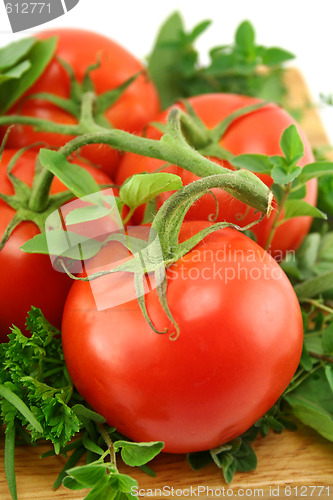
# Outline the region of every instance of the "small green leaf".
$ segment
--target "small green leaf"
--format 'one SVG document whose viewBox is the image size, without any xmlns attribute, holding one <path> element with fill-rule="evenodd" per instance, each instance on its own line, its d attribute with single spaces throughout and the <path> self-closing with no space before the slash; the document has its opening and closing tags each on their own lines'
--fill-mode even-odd
<svg viewBox="0 0 333 500">
<path fill-rule="evenodd" d="M 255 41 L 255 33 L 254 29 L 252 25 L 249 21 L 243 21 L 239 26 L 236 32 L 235 39 L 237 45 L 243 52 L 247 54 L 252 52 L 254 47 Z"/>
<path fill-rule="evenodd" d="M 293 167 L 291 170 L 290 168 L 287 174 L 285 170 L 285 169 L 279 166 L 274 166 L 271 172 L 272 180 L 273 178 L 274 183 L 282 185 L 285 185 L 293 181 L 300 175 L 301 171 L 301 167 Z"/>
<path fill-rule="evenodd" d="M 86 422 L 91 420 L 92 421 L 98 423 L 104 424 L 106 421 L 104 417 L 95 412 L 80 404 L 77 404 L 72 407 L 73 411 L 80 420 L 84 420 Z"/>
<path fill-rule="evenodd" d="M 8 70 L 19 63 L 24 57 L 28 55 L 29 51 L 30 51 L 37 41 L 36 39 L 31 37 L 32 38 L 26 38 L 12 43 L 0 49 L 0 71 Z"/>
<path fill-rule="evenodd" d="M 64 478 L 62 482 L 63 486 L 71 490 L 78 490 L 85 489 L 86 487 L 84 484 L 80 483 L 73 478 L 69 476 L 64 477 Z"/>
<path fill-rule="evenodd" d="M 333 163 L 331 162 L 321 161 L 323 162 L 317 162 L 309 164 L 303 167 L 302 172 L 297 180 L 301 183 L 305 183 L 314 178 L 318 178 L 329 174 L 333 174 Z"/>
<path fill-rule="evenodd" d="M 0 85 L 6 81 L 12 79 L 19 79 L 24 73 L 30 69 L 31 65 L 29 61 L 23 61 L 16 66 L 14 67 L 2 74 L 0 74 Z"/>
<path fill-rule="evenodd" d="M 249 472 L 255 470 L 257 466 L 257 457 L 251 445 L 245 441 L 243 439 L 239 450 L 235 452 L 234 456 L 236 460 L 236 470 L 240 472 Z M 275 421 L 276 423 L 275 425 L 279 424 L 280 431 L 282 430 L 281 427 L 283 425 Z"/>
<path fill-rule="evenodd" d="M 321 294 L 332 288 L 333 278 L 333 270 L 328 272 L 320 275 L 309 279 L 299 284 L 294 287 L 296 294 L 300 300 L 305 299 L 311 298 Z"/>
<path fill-rule="evenodd" d="M 81 207 L 73 210 L 68 213 L 66 217 L 66 224 L 67 226 L 75 224 L 78 224 L 91 221 L 100 219 L 110 214 L 112 210 L 112 208 L 106 206 L 100 205 L 86 205 L 88 206 Z"/>
<path fill-rule="evenodd" d="M 21 78 L 17 80 L 11 80 L 5 83 L 1 86 L 0 99 L 0 106 L 2 113 L 5 113 L 23 94 L 27 89 L 31 87 L 43 72 L 50 61 L 55 51 L 56 45 L 56 38 L 52 37 L 45 40 L 34 41 L 30 48 L 28 55 L 28 59 L 31 66 L 26 72 L 24 72 Z M 21 46 L 23 52 L 24 45 Z"/>
<path fill-rule="evenodd" d="M 296 200 L 287 200 L 285 204 L 284 220 L 302 216 L 307 216 L 316 217 L 322 219 L 327 219 L 327 216 L 321 211 L 317 208 L 302 200 L 294 199 Z"/>
<path fill-rule="evenodd" d="M 181 96 L 180 82 L 175 81 L 174 75 L 171 69 L 179 63 L 181 56 L 179 49 L 179 44 L 184 34 L 183 22 L 179 13 L 175 12 L 165 21 L 160 29 L 155 45 L 148 60 L 148 72 L 151 76 L 158 90 L 163 109 L 172 104 L 175 100 Z"/>
<path fill-rule="evenodd" d="M 114 443 L 115 450 L 118 451 L 121 449 L 121 454 L 123 461 L 128 465 L 133 466 L 141 466 L 152 460 L 156 455 L 158 455 L 163 448 L 164 444 L 163 442 L 159 442 L 137 443 L 119 440 Z"/>
<path fill-rule="evenodd" d="M 296 164 L 303 155 L 304 153 L 304 146 L 299 134 L 295 125 L 290 125 L 283 133 L 281 138 L 280 145 L 289 165 Z"/>
<path fill-rule="evenodd" d="M 209 451 L 204 451 L 200 452 L 196 452 L 190 453 L 187 456 L 187 460 L 193 470 L 199 470 L 212 462 L 212 457 Z"/>
<path fill-rule="evenodd" d="M 263 64 L 268 66 L 279 65 L 285 62 L 295 58 L 295 56 L 290 52 L 280 48 L 272 47 L 271 48 L 265 49 L 263 54 L 262 57 L 262 62 Z"/>
<path fill-rule="evenodd" d="M 90 439 L 88 437 L 86 433 L 83 437 L 82 442 L 83 446 L 89 451 L 90 451 L 95 454 L 99 455 L 103 455 L 104 451 L 103 449 Z"/>
<path fill-rule="evenodd" d="M 246 169 L 256 173 L 266 174 L 270 175 L 272 167 L 269 156 L 258 154 L 243 154 L 238 156 L 237 156 L 232 159 L 231 164 L 236 167 Z"/>
<path fill-rule="evenodd" d="M 168 173 L 153 173 L 151 174 L 136 174 L 129 178 L 120 188 L 119 195 L 121 199 L 129 208 L 133 210 L 153 199 L 161 193 L 169 191 L 175 191 L 182 188 L 182 182 L 180 177 L 176 175 Z"/>
<path fill-rule="evenodd" d="M 205 20 L 196 25 L 192 31 L 188 36 L 187 34 L 187 39 L 189 43 L 193 43 L 211 24 L 212 22 L 209 20 Z"/>
<path fill-rule="evenodd" d="M 78 165 L 68 162 L 65 156 L 56 151 L 45 149 L 41 149 L 39 155 L 39 159 L 42 165 L 60 179 L 60 180 L 73 194 L 79 198 L 85 197 L 89 197 L 90 194 L 100 192 L 100 187 L 92 176 L 88 172 Z"/>
<path fill-rule="evenodd" d="M 102 246 L 102 242 L 89 238 L 83 236 L 73 232 L 58 230 L 56 229 L 48 232 L 35 235 L 33 238 L 25 242 L 20 249 L 27 253 L 52 255 L 77 260 L 82 260 L 89 259 L 97 254 Z"/>
<path fill-rule="evenodd" d="M 116 490 L 120 492 L 127 493 L 131 493 L 132 489 L 133 488 L 137 488 L 138 484 L 136 480 L 127 475 L 118 473 L 112 472 L 109 477 L 109 482 L 111 487 Z"/>
<path fill-rule="evenodd" d="M 333 322 L 329 327 L 324 330 L 322 334 L 322 345 L 324 354 L 329 355 L 333 355 Z"/>
<path fill-rule="evenodd" d="M 67 474 L 74 479 L 79 483 L 89 488 L 93 488 L 97 483 L 107 475 L 106 467 L 104 462 L 95 462 L 90 464 L 76 467 L 67 470 Z"/>
<path fill-rule="evenodd" d="M 324 368 L 320 368 L 313 375 L 306 378 L 306 380 L 293 391 L 285 395 L 284 399 L 289 403 L 295 416 L 306 425 L 310 426 L 327 439 L 333 442 L 333 404 L 332 391 L 326 377 Z"/>
</svg>

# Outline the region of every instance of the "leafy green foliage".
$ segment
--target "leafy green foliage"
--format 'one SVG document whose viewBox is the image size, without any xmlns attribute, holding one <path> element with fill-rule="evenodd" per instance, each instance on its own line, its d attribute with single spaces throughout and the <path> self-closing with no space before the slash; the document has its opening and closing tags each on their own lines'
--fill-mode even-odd
<svg viewBox="0 0 333 500">
<path fill-rule="evenodd" d="M 144 470 L 153 475 L 151 470 L 146 464 L 160 452 L 164 443 L 134 443 L 126 440 L 112 428 L 105 425 L 105 419 L 90 409 L 74 388 L 66 367 L 62 349 L 60 332 L 49 324 L 38 308 L 32 308 L 27 319 L 27 327 L 31 334 L 30 339 L 14 326 L 8 343 L 0 344 L 1 369 L 0 374 L 0 402 L 1 418 L 6 427 L 5 466 L 6 475 L 12 498 L 16 499 L 16 488 L 14 460 L 15 436 L 18 435 L 30 444 L 40 439 L 52 441 L 53 449 L 44 456 L 60 454 L 69 457 L 54 486 L 58 488 L 64 480 L 64 485 L 72 489 L 91 488 L 87 498 L 133 498 L 130 489 L 138 484 L 131 478 L 118 472 L 115 461 L 115 453 L 120 449 L 123 461 L 132 466 L 144 466 Z M 76 466 L 82 455 L 86 455 L 87 466 Z M 107 456 L 111 458 L 111 462 L 103 461 Z"/>
<path fill-rule="evenodd" d="M 29 88 L 30 88 L 43 72 L 53 55 L 56 47 L 56 39 L 53 37 L 43 41 L 29 38 L 15 42 L 0 50 L 0 108 L 2 113 L 5 113 L 24 93 Z"/>
<path fill-rule="evenodd" d="M 250 21 L 245 21 L 239 25 L 235 35 L 235 39 L 233 44 L 215 47 L 210 50 L 210 63 L 206 66 L 201 66 L 199 62 L 199 55 L 194 46 L 194 42 L 210 25 L 209 21 L 200 22 L 191 32 L 186 33 L 181 15 L 176 12 L 167 19 L 160 30 L 153 49 L 148 59 L 148 69 L 159 91 L 164 109 L 178 98 L 213 92 L 228 92 L 260 97 L 264 99 L 281 103 L 286 90 L 282 80 L 282 65 L 294 57 L 289 51 L 274 47 L 265 47 L 256 43 L 254 29 Z M 266 67 L 266 71 L 262 71 L 262 67 Z"/>
</svg>

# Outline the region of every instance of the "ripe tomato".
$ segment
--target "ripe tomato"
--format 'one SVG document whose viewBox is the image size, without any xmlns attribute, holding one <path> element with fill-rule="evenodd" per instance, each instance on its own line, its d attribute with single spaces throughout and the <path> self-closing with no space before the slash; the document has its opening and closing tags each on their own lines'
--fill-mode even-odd
<svg viewBox="0 0 333 500">
<path fill-rule="evenodd" d="M 270 104 L 265 107 L 235 120 L 225 134 L 220 142 L 221 146 L 235 155 L 250 153 L 270 155 L 281 155 L 280 143 L 281 135 L 287 127 L 295 122 L 286 111 L 274 104 Z M 257 103 L 258 99 L 230 94 L 208 94 L 188 99 L 197 114 L 209 129 L 214 127 L 225 118 L 236 110 Z M 288 250 L 296 250 L 309 230 L 311 223 L 311 217 L 300 217 L 290 220 L 278 227 L 270 249 L 273 256 L 280 260 Z M 219 205 L 218 221 L 227 221 L 242 225 L 248 224 L 259 217 L 250 208 L 230 195 L 220 190 L 213 189 Z M 161 167 L 165 162 L 128 153 L 123 156 L 117 173 L 116 182 L 121 185 L 126 179 L 134 174 L 145 171 L 152 172 Z M 186 218 L 193 220 L 207 220 L 210 214 L 216 214 L 216 204 L 212 195 L 207 194 L 198 201 L 189 211 Z M 269 219 L 265 219 L 252 229 L 255 234 L 260 245 L 264 247 L 268 238 L 274 217 L 274 211 Z M 181 176 L 185 185 L 198 178 L 192 174 L 176 166 L 170 166 L 163 171 L 175 173 Z M 304 155 L 298 164 L 301 166 L 314 161 L 310 144 L 300 129 L 305 150 Z M 307 184 L 307 192 L 305 200 L 314 205 L 317 197 L 317 183 L 315 179 Z M 161 132 L 151 126 L 145 130 L 145 137 L 157 139 L 161 136 Z M 166 122 L 168 110 L 159 115 L 155 121 Z M 258 175 L 269 187 L 272 183 L 272 179 L 266 175 Z M 137 213 L 137 218 L 133 220 L 138 224 L 142 217 L 142 211 Z M 168 193 L 161 196 L 161 203 L 171 194 Z M 225 160 L 222 165 L 227 168 L 232 168 Z M 178 107 L 184 109 L 181 103 Z"/>
<path fill-rule="evenodd" d="M 62 327 L 63 346 L 66 363 L 74 384 L 87 402 L 122 433 L 137 441 L 164 440 L 166 452 L 181 453 L 210 449 L 236 437 L 246 430 L 272 406 L 287 386 L 298 365 L 302 348 L 302 320 L 299 304 L 290 282 L 274 259 L 253 241 L 233 229 L 223 229 L 207 237 L 189 253 L 167 269 L 167 302 L 180 330 L 179 337 L 173 341 L 168 337 L 174 330 L 159 302 L 156 289 L 146 294 L 147 312 L 158 330 L 170 329 L 168 334 L 157 334 L 149 326 L 143 316 L 136 299 L 112 307 L 125 284 L 134 279 L 116 274 L 96 279 L 93 290 L 90 282 L 74 282 L 65 305 Z M 104 248 L 96 263 L 97 268 L 129 254 L 119 243 L 114 243 Z M 208 224 L 204 222 L 188 222 L 183 225 L 180 240 L 185 240 Z M 104 308 L 96 309 L 104 300 Z"/>
<path fill-rule="evenodd" d="M 119 86 L 128 79 L 144 69 L 141 63 L 123 48 L 108 38 L 93 32 L 77 29 L 59 29 L 47 31 L 37 34 L 38 38 L 44 39 L 53 36 L 58 36 L 56 56 L 65 61 L 71 66 L 78 81 L 81 82 L 88 67 L 94 64 L 100 59 L 100 67 L 90 73 L 97 94 L 101 94 Z M 134 81 L 114 104 L 105 113 L 106 118 L 114 127 L 132 132 L 136 132 L 158 113 L 160 109 L 158 94 L 153 84 L 146 74 L 142 74 Z M 70 94 L 70 79 L 66 71 L 57 60 L 53 59 L 42 75 L 10 112 L 54 121 L 58 123 L 71 124 L 76 122 L 75 118 L 54 105 L 39 99 L 24 100 L 29 95 L 41 92 L 48 92 L 67 99 Z M 7 146 L 11 148 L 20 148 L 35 142 L 43 141 L 52 146 L 60 146 L 69 141 L 71 137 L 41 132 L 34 132 L 31 126 L 15 126 L 10 135 Z M 81 154 L 97 165 L 103 167 L 111 176 L 120 158 L 120 154 L 106 145 L 93 145 L 82 149 Z"/>
<path fill-rule="evenodd" d="M 26 316 L 32 305 L 41 308 L 47 319 L 56 326 L 60 327 L 62 312 L 67 294 L 72 283 L 71 279 L 65 274 L 53 269 L 50 259 L 47 255 L 29 254 L 19 249 L 25 242 L 40 232 L 34 222 L 24 221 L 17 226 L 0 252 L 0 268 L 1 272 L 0 287 L 0 341 L 5 341 L 9 332 L 9 327 L 14 324 L 24 330 Z M 33 178 L 37 153 L 32 151 L 26 151 L 15 164 L 12 173 L 27 184 L 31 186 Z M 8 195 L 13 194 L 13 188 L 8 178 L 6 168 L 16 150 L 4 150 L 0 167 L 0 192 Z M 0 199 L 0 232 L 2 236 L 8 224 L 13 218 L 15 211 Z M 97 182 L 101 184 L 110 183 L 110 179 L 102 172 L 92 167 L 82 164 L 95 178 Z M 55 177 L 50 192 L 54 194 L 66 190 L 65 186 Z"/>
</svg>

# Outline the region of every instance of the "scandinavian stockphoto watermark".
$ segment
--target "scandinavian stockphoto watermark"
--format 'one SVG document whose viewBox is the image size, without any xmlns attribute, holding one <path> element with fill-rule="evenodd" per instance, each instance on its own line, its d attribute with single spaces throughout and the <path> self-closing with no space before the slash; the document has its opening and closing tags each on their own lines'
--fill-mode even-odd
<svg viewBox="0 0 333 500">
<path fill-rule="evenodd" d="M 43 1 L 17 0 L 3 0 L 8 17 L 13 33 L 23 31 L 44 24 L 57 18 L 63 15 L 74 8 L 79 2 L 79 0 L 47 0 Z"/>
<path fill-rule="evenodd" d="M 53 266 L 57 271 L 69 274 L 74 278 L 78 275 L 88 280 L 98 310 L 104 310 L 130 301 L 146 294 L 160 285 L 166 276 L 163 253 L 158 234 L 148 226 L 128 226 L 124 227 L 117 198 L 113 190 L 109 188 L 69 202 L 50 214 L 46 220 L 45 231 L 48 251 Z M 204 245 L 193 249 L 167 270 L 169 279 L 180 279 L 184 282 L 205 281 L 217 280 L 226 285 L 234 281 L 280 280 L 283 272 L 280 266 L 272 266 L 267 259 L 267 255 L 260 247 L 252 246 L 237 249 L 230 242 L 213 249 Z M 137 281 L 133 279 L 134 274 L 140 278 L 140 287 Z M 172 247 L 169 251 L 169 258 L 174 252 Z M 127 265 L 127 272 L 122 268 Z"/>
</svg>

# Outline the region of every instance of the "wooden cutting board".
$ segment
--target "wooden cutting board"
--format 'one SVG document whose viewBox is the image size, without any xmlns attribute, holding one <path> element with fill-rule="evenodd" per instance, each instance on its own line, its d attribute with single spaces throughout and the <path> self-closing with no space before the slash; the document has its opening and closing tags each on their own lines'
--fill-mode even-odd
<svg viewBox="0 0 333 500">
<path fill-rule="evenodd" d="M 231 485 L 226 484 L 219 469 L 213 464 L 199 471 L 193 471 L 187 463 L 184 455 L 171 455 L 163 454 L 154 460 L 152 466 L 156 473 L 156 478 L 149 477 L 140 471 L 120 464 L 120 470 L 129 474 L 137 480 L 141 490 L 140 495 L 156 499 L 198 497 L 202 499 L 209 498 L 239 497 L 270 498 L 291 498 L 310 497 L 314 499 L 324 499 L 333 496 L 333 444 L 327 441 L 310 429 L 300 425 L 296 432 L 286 431 L 280 435 L 271 433 L 265 438 L 258 438 L 253 445 L 258 458 L 258 465 L 256 471 L 249 473 L 237 473 Z M 40 455 L 51 448 L 47 443 L 36 447 L 19 447 L 16 452 L 16 469 L 19 500 L 83 499 L 87 492 L 83 491 L 73 492 L 61 486 L 56 492 L 51 488 L 65 462 L 61 456 L 40 460 Z M 291 68 L 286 75 L 290 103 L 295 107 L 304 107 L 304 103 L 310 103 L 309 94 L 302 78 L 297 70 Z M 302 124 L 313 146 L 320 146 L 328 144 L 328 139 L 316 111 L 310 107 L 306 110 Z M 3 454 L 3 438 L 2 436 L 0 454 L 0 500 L 11 500 L 5 480 Z"/>
</svg>

